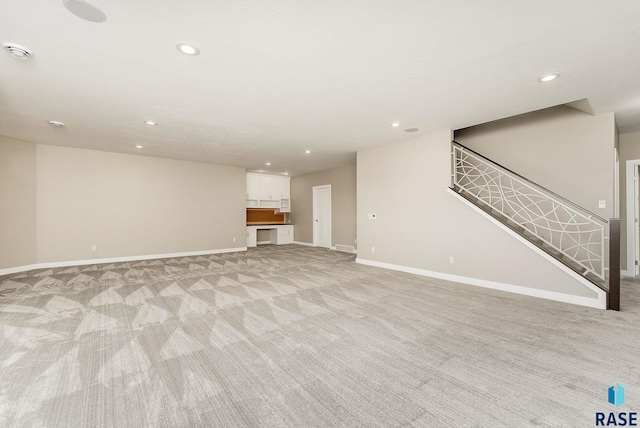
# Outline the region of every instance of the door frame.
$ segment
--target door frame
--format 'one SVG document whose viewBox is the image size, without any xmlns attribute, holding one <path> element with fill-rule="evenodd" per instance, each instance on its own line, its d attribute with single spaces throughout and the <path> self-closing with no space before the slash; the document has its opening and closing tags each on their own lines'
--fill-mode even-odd
<svg viewBox="0 0 640 428">
<path fill-rule="evenodd" d="M 318 199 L 318 191 L 320 190 L 329 189 L 329 207 L 328 228 L 330 232 L 329 235 L 329 248 L 331 248 L 332 242 L 332 221 L 331 208 L 332 210 L 331 201 L 331 185 L 312 186 L 312 212 L 313 234 L 313 246 L 316 247 L 318 246 L 318 232 L 319 234 L 317 217 Z"/>
<path fill-rule="evenodd" d="M 627 268 L 620 273 L 625 276 L 632 277 L 636 276 L 636 272 L 635 263 L 640 254 L 636 254 L 636 230 L 640 225 L 636 225 L 635 218 L 640 217 L 640 213 L 636 213 L 638 204 L 635 200 L 635 176 L 640 164 L 640 159 L 626 160 L 626 234 L 627 240 L 626 244 L 627 254 Z"/>
</svg>

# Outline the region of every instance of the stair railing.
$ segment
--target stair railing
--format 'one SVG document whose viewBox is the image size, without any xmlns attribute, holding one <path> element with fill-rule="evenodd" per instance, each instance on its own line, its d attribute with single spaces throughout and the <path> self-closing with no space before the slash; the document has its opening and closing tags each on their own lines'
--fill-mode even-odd
<svg viewBox="0 0 640 428">
<path fill-rule="evenodd" d="M 584 269 L 583 276 L 592 273 L 604 281 L 605 277 L 605 226 L 608 221 L 570 201 L 466 147 L 454 141 L 452 145 L 452 186 L 456 191 L 465 193 L 482 202 L 505 217 Z"/>
</svg>

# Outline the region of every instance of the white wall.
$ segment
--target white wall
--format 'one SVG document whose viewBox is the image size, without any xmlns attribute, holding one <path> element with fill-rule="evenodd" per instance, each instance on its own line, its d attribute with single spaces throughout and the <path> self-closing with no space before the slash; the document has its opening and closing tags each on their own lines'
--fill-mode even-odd
<svg viewBox="0 0 640 428">
<path fill-rule="evenodd" d="M 627 258 L 629 247 L 634 245 L 633 241 L 627 239 L 627 205 L 626 194 L 627 190 L 626 175 L 627 160 L 640 160 L 640 132 L 625 134 L 620 135 L 620 207 L 621 229 L 621 270 L 627 270 Z"/>
<path fill-rule="evenodd" d="M 339 245 L 356 246 L 355 240 L 356 236 L 356 165 L 350 165 L 329 170 L 312 173 L 291 178 L 291 210 L 290 219 L 295 225 L 295 240 L 300 242 L 313 243 L 313 186 L 331 185 L 332 246 Z"/>
<path fill-rule="evenodd" d="M 0 269 L 16 266 L 30 265 L 36 263 L 36 236 L 35 232 L 36 218 L 36 145 L 7 137 L 0 136 Z"/>
<path fill-rule="evenodd" d="M 595 116 L 564 106 L 559 106 L 461 130 L 455 132 L 455 139 L 470 148 L 606 219 L 612 218 L 614 211 L 614 150 L 617 130 L 613 112 Z M 599 208 L 599 200 L 605 200 L 606 208 Z"/>
<path fill-rule="evenodd" d="M 377 262 L 476 279 L 585 298 L 596 298 L 596 293 L 510 235 L 447 192 L 450 181 L 450 145 L 452 134 L 449 129 L 437 133 L 358 152 L 357 159 L 357 207 L 358 259 L 367 262 Z M 377 220 L 368 219 L 368 213 L 376 213 Z M 449 263 L 449 256 L 454 256 L 455 264 Z"/>
<path fill-rule="evenodd" d="M 245 169 L 241 168 L 53 146 L 38 145 L 37 154 L 37 241 L 39 262 L 147 255 L 241 247 L 246 246 L 245 179 Z M 97 245 L 98 251 L 91 251 L 91 245 Z"/>
<path fill-rule="evenodd" d="M 2 167 L 0 195 L 11 210 L 3 210 L 0 270 L 35 264 L 168 254 L 187 252 L 203 252 L 246 247 L 245 169 L 241 168 L 64 147 L 35 144 L 2 138 L 0 144 L 2 166 L 11 165 L 14 173 Z M 14 251 L 19 257 L 8 257 Z M 98 251 L 91 251 L 94 244 Z"/>
</svg>

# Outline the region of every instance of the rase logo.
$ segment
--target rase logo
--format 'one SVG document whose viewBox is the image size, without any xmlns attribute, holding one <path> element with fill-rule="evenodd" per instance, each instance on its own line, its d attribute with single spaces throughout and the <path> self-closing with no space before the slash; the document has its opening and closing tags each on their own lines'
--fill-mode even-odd
<svg viewBox="0 0 640 428">
<path fill-rule="evenodd" d="M 624 403 L 625 399 L 625 390 L 623 386 L 617 383 L 615 386 L 611 386 L 608 390 L 608 402 L 618 407 Z"/>
<path fill-rule="evenodd" d="M 607 413 L 601 412 L 596 412 L 596 426 L 637 426 L 637 412 L 620 412 L 616 413 L 612 412 Z M 616 408 L 625 403 L 625 390 L 623 386 L 617 383 L 608 389 L 608 402 L 616 407 Z"/>
</svg>

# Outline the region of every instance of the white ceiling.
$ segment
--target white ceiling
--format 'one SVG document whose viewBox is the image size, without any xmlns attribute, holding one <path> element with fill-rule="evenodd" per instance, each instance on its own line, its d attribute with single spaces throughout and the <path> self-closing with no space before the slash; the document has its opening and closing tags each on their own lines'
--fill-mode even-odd
<svg viewBox="0 0 640 428">
<path fill-rule="evenodd" d="M 496 0 L 311 1 L 295 0 L 90 0 L 108 16 L 104 23 L 91 23 L 70 13 L 60 0 L 16 0 L 4 3 L 0 15 L 0 42 L 13 42 L 32 49 L 35 57 L 22 61 L 0 51 L 0 134 L 33 142 L 241 166 L 255 170 L 296 175 L 354 163 L 356 150 L 394 142 L 445 128 L 456 129 L 586 98 L 595 114 L 614 111 L 620 132 L 640 131 L 640 3 L 636 0 L 544 0 L 530 1 Z M 187 41 L 201 48 L 198 56 L 187 56 L 176 50 L 177 43 Z M 541 85 L 537 78 L 551 72 L 561 73 L 558 80 Z M 47 120 L 65 121 L 65 128 L 51 127 Z M 147 118 L 159 122 L 154 128 L 143 123 Z M 416 133 L 404 133 L 405 128 L 420 128 Z M 396 120 L 402 124 L 396 129 L 389 125 Z"/>
</svg>

